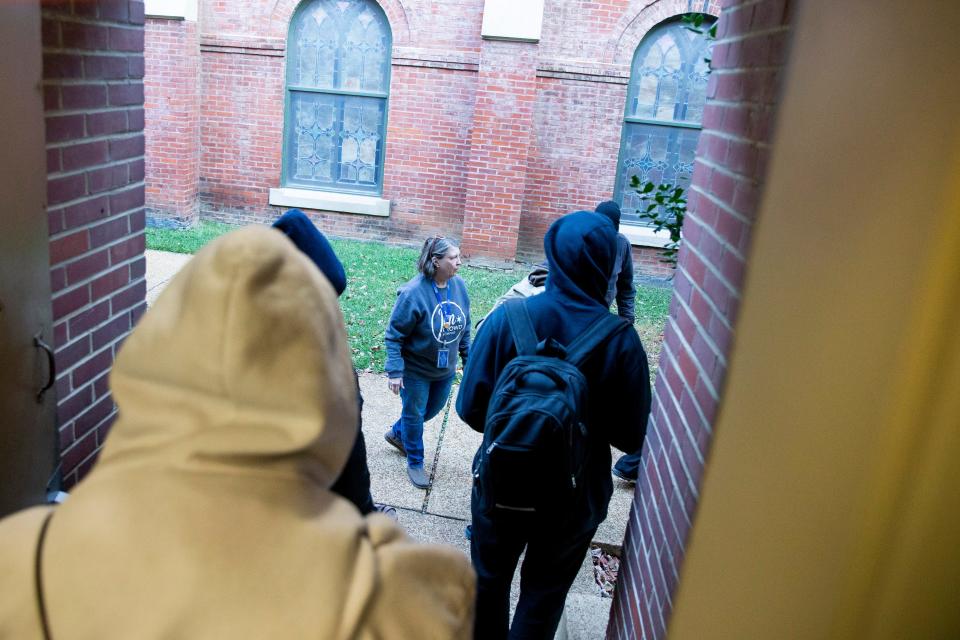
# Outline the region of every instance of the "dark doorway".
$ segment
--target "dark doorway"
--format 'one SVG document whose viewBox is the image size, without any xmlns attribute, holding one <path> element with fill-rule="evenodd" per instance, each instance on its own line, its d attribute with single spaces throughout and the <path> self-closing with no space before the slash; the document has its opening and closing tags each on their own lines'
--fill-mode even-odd
<svg viewBox="0 0 960 640">
<path fill-rule="evenodd" d="M 48 224 L 45 207 L 46 179 L 43 103 L 41 89 L 42 62 L 39 2 L 0 3 L 0 120 L 4 128 L 4 144 L 0 145 L 0 191 L 5 199 L 0 219 L 0 426 L 0 516 L 45 500 L 46 491 L 56 466 L 55 392 L 52 386 L 53 372 Z"/>
</svg>

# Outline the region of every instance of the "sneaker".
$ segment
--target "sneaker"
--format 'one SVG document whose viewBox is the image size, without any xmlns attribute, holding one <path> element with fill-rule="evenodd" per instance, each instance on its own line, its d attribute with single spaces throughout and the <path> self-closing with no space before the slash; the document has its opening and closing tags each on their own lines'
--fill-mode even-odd
<svg viewBox="0 0 960 640">
<path fill-rule="evenodd" d="M 384 435 L 384 439 L 390 444 L 396 448 L 402 453 L 406 456 L 406 452 L 403 443 L 394 434 L 391 427 Z"/>
<path fill-rule="evenodd" d="M 638 478 L 634 477 L 630 477 L 615 467 L 612 470 L 612 474 L 616 477 L 628 483 L 635 484 Z"/>
<path fill-rule="evenodd" d="M 398 521 L 398 515 L 396 509 L 390 505 L 375 503 L 374 508 L 375 512 L 381 513 L 391 518 L 396 521 Z"/>
<path fill-rule="evenodd" d="M 466 540 L 468 540 L 468 541 L 472 540 L 472 525 L 467 525 L 464 532 Z"/>
<path fill-rule="evenodd" d="M 413 485 L 421 489 L 425 489 L 429 487 L 429 478 L 423 466 L 422 465 L 416 466 L 408 466 L 407 469 L 408 475 Z"/>
</svg>

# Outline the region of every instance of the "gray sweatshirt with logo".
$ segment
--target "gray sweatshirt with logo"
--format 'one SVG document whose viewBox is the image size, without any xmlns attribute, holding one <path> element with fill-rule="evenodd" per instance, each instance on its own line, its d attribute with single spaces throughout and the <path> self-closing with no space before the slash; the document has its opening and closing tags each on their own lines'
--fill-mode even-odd
<svg viewBox="0 0 960 640">
<path fill-rule="evenodd" d="M 419 274 L 398 289 L 397 298 L 385 334 L 387 357 L 385 369 L 390 377 L 408 376 L 426 380 L 439 380 L 455 375 L 458 355 L 466 363 L 470 344 L 470 320 L 469 299 L 465 283 L 458 275 L 448 280 L 446 288 L 436 289 L 433 280 Z M 446 367 L 437 367 L 441 357 L 437 352 L 447 350 Z"/>
</svg>

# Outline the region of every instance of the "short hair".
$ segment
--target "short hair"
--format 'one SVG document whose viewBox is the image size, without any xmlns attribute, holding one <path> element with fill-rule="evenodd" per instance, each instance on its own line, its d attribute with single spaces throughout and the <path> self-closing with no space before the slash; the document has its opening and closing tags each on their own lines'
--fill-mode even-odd
<svg viewBox="0 0 960 640">
<path fill-rule="evenodd" d="M 436 267 L 433 263 L 433 257 L 442 258 L 452 248 L 458 248 L 456 242 L 452 239 L 441 236 L 431 236 L 426 239 L 423 245 L 417 264 L 418 270 L 426 277 L 432 279 L 435 275 L 436 271 Z"/>
</svg>

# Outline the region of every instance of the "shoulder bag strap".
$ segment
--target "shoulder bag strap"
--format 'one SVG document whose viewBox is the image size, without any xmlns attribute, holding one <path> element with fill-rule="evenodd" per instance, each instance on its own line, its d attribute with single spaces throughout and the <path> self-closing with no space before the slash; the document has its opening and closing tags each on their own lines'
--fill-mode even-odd
<svg viewBox="0 0 960 640">
<path fill-rule="evenodd" d="M 628 322 L 616 315 L 605 311 L 602 316 L 592 323 L 567 349 L 567 362 L 579 367 L 598 345 L 630 326 Z"/>
<path fill-rule="evenodd" d="M 52 509 L 46 516 L 41 527 L 36 548 L 35 557 L 35 589 L 39 616 L 44 639 L 51 640 L 47 611 L 43 593 L 42 576 L 42 551 L 49 525 L 53 515 Z"/>
<path fill-rule="evenodd" d="M 507 300 L 503 305 L 511 331 L 512 336 L 517 349 L 518 355 L 532 355 L 536 353 L 538 341 L 533 325 L 523 299 Z"/>
</svg>

